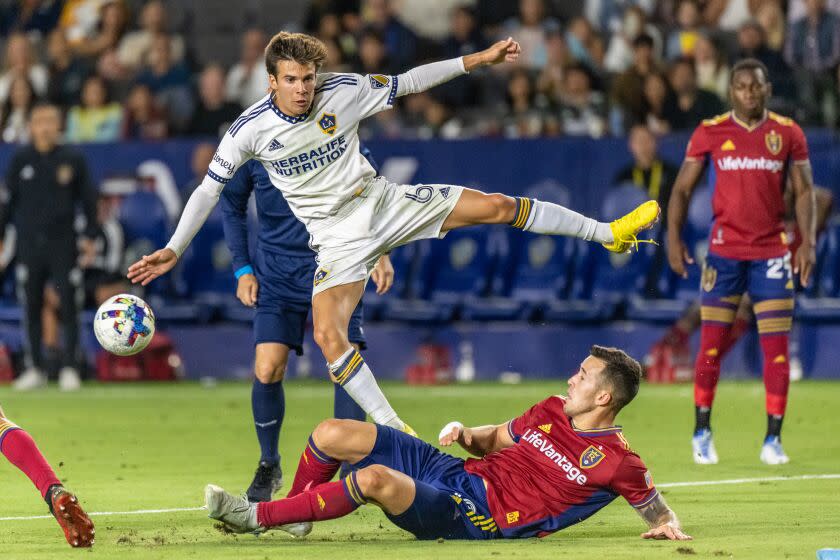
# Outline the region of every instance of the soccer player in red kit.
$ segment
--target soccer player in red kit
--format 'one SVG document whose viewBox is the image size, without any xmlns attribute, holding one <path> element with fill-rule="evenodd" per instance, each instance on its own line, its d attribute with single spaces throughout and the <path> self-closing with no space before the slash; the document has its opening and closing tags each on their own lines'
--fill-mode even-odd
<svg viewBox="0 0 840 560">
<path fill-rule="evenodd" d="M 799 273 L 801 285 L 807 287 L 815 258 L 815 199 L 806 139 L 800 127 L 792 120 L 766 110 L 766 103 L 771 93 L 766 67 L 755 59 L 745 59 L 735 64 L 730 74 L 730 98 L 733 111 L 703 122 L 693 133 L 669 203 L 668 222 L 668 255 L 671 268 L 680 275 L 687 276 L 685 265 L 694 262 L 681 237 L 690 198 L 708 160 L 714 188 L 712 204 L 714 219 L 710 234 L 709 251 L 701 277 L 701 344 L 695 364 L 695 406 L 696 422 L 692 445 L 695 463 L 714 464 L 718 461 L 710 426 L 711 409 L 720 372 L 721 349 L 728 339 L 742 293 L 748 293 L 754 304 L 763 356 L 763 369 L 766 392 L 767 430 L 759 457 L 766 464 L 783 464 L 789 461 L 781 445 L 780 433 L 786 407 L 789 383 L 788 341 L 794 307 L 791 257 L 786 243 L 784 190 L 786 176 L 791 180 L 796 221 L 803 240 L 793 257 L 793 273 Z"/>
<path fill-rule="evenodd" d="M 378 504 L 393 523 L 422 539 L 484 539 L 542 537 L 588 518 L 620 495 L 645 519 L 650 529 L 641 535 L 645 538 L 687 540 L 674 513 L 668 507 L 639 456 L 633 451 L 614 422 L 616 414 L 637 395 L 641 374 L 641 365 L 619 349 L 594 346 L 576 374 L 569 379 L 568 397 L 552 396 L 536 404 L 520 416 L 502 424 L 467 428 L 456 422 L 448 424 L 440 434 L 441 446 L 456 442 L 477 458 L 464 460 L 442 452 L 419 439 L 389 427 L 350 420 L 326 420 L 315 429 L 300 460 L 293 487 L 286 499 L 258 504 L 233 496 L 216 486 L 208 485 L 204 493 L 210 518 L 219 519 L 235 531 L 260 531 L 276 526 L 300 537 L 311 530 L 311 522 L 342 517 L 366 503 Z M 342 480 L 330 482 L 342 461 L 352 462 L 357 470 Z"/>
<path fill-rule="evenodd" d="M 0 407 L 0 451 L 11 463 L 27 475 L 39 491 L 61 527 L 69 544 L 73 547 L 90 547 L 94 541 L 94 526 L 75 496 L 65 489 L 29 434 L 7 419 Z"/>
</svg>

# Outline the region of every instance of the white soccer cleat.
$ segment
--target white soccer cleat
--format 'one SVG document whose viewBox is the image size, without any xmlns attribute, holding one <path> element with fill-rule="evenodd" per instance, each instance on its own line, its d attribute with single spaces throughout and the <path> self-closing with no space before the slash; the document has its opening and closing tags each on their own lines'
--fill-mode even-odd
<svg viewBox="0 0 840 560">
<path fill-rule="evenodd" d="M 28 368 L 13 382 L 13 389 L 21 391 L 27 391 L 37 389 L 45 386 L 47 382 L 46 376 L 38 368 Z"/>
<path fill-rule="evenodd" d="M 81 388 L 81 380 L 79 372 L 75 368 L 69 367 L 65 367 L 60 370 L 58 381 L 59 389 L 66 392 L 77 391 Z"/>
<path fill-rule="evenodd" d="M 711 430 L 705 429 L 696 433 L 692 438 L 693 459 L 696 464 L 701 464 L 705 465 L 718 463 L 718 456 L 713 442 Z"/>
<path fill-rule="evenodd" d="M 265 530 L 257 522 L 257 515 L 256 504 L 252 504 L 245 498 L 232 495 L 215 485 L 209 484 L 205 487 L 205 503 L 208 513 L 208 517 L 221 521 L 228 529 L 236 533 L 261 532 Z"/>
<path fill-rule="evenodd" d="M 313 522 L 299 522 L 278 526 L 277 528 L 287 533 L 296 538 L 302 538 L 307 536 L 312 530 L 313 526 Z"/>
<path fill-rule="evenodd" d="M 789 458 L 785 453 L 781 444 L 779 436 L 768 436 L 765 440 L 760 453 L 760 460 L 767 465 L 779 465 L 789 463 Z"/>
</svg>

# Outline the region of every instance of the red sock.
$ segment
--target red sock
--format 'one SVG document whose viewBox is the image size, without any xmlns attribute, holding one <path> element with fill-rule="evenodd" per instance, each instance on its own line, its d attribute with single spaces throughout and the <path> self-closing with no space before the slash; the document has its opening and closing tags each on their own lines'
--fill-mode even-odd
<svg viewBox="0 0 840 560">
<path fill-rule="evenodd" d="M 0 450 L 11 463 L 27 475 L 39 491 L 44 498 L 49 488 L 54 485 L 60 485 L 61 483 L 29 434 L 7 420 L 0 417 Z"/>
<path fill-rule="evenodd" d="M 320 521 L 338 518 L 349 514 L 366 502 L 356 482 L 356 472 L 342 480 L 323 484 L 304 491 L 293 497 L 270 502 L 262 502 L 257 505 L 257 520 L 260 525 L 267 528 L 285 524 L 306 521 Z"/>
<path fill-rule="evenodd" d="M 761 335 L 760 341 L 763 353 L 763 370 L 766 393 L 766 406 L 767 414 L 781 416 L 785 414 L 790 379 L 788 345 L 788 333 Z"/>
<path fill-rule="evenodd" d="M 704 323 L 701 327 L 701 342 L 695 364 L 695 405 L 699 407 L 711 408 L 720 374 L 721 349 L 730 329 L 729 325 L 710 324 Z"/>
<path fill-rule="evenodd" d="M 721 360 L 725 356 L 740 339 L 750 328 L 752 321 L 748 319 L 737 317 L 731 327 L 728 337 L 723 342 L 720 351 Z"/>
<path fill-rule="evenodd" d="M 327 455 L 316 446 L 312 437 L 310 436 L 308 444 L 301 457 L 292 486 L 287 496 L 289 498 L 296 496 L 308 488 L 311 488 L 330 481 L 338 470 L 340 466 L 340 462 L 336 461 Z"/>
</svg>

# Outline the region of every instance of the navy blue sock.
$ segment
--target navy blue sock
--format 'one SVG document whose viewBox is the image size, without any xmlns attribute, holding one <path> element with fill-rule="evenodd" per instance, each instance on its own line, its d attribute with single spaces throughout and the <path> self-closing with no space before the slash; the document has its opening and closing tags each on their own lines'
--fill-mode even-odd
<svg viewBox="0 0 840 560">
<path fill-rule="evenodd" d="M 252 387 L 252 409 L 257 437 L 261 450 L 261 461 L 276 465 L 279 461 L 278 446 L 279 436 L 285 412 L 285 398 L 282 382 L 264 384 L 255 378 Z"/>
<path fill-rule="evenodd" d="M 341 419 L 352 419 L 361 421 L 365 421 L 366 417 L 366 413 L 350 396 L 339 384 L 334 384 L 334 418 Z"/>
</svg>

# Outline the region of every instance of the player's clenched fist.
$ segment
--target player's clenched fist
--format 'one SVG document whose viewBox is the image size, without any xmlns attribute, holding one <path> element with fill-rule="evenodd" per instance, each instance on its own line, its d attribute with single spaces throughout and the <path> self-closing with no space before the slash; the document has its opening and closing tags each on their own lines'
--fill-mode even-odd
<svg viewBox="0 0 840 560">
<path fill-rule="evenodd" d="M 503 62 L 515 62 L 519 57 L 522 51 L 520 44 L 511 37 L 497 42 L 485 50 L 465 56 L 463 58 L 464 69 L 468 72 L 478 67 L 499 64 Z"/>
<path fill-rule="evenodd" d="M 463 444 L 469 446 L 472 442 L 472 434 L 470 429 L 463 426 L 463 424 L 457 421 L 453 421 L 443 427 L 439 435 L 439 443 L 443 446 L 449 446 L 461 440 Z"/>
<path fill-rule="evenodd" d="M 255 274 L 244 274 L 238 279 L 236 294 L 237 298 L 246 306 L 253 307 L 256 305 L 259 286 Z"/>
<path fill-rule="evenodd" d="M 154 279 L 164 274 L 174 268 L 179 258 L 172 249 L 165 248 L 154 252 L 150 255 L 143 255 L 140 260 L 131 265 L 128 269 L 127 277 L 133 283 L 139 283 L 145 286 Z"/>
</svg>

